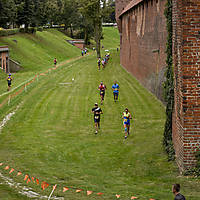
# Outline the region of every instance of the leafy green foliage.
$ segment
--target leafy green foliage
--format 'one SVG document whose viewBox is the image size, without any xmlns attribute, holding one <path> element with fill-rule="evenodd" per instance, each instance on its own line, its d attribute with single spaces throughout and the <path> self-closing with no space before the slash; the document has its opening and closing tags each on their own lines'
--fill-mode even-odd
<svg viewBox="0 0 200 200">
<path fill-rule="evenodd" d="M 173 160 L 175 154 L 172 141 L 172 119 L 174 104 L 174 82 L 173 67 L 172 48 L 172 36 L 173 32 L 172 27 L 172 0 L 168 0 L 167 2 L 165 11 L 165 15 L 167 19 L 167 29 L 168 33 L 167 44 L 167 50 L 166 48 L 167 57 L 166 64 L 167 62 L 166 79 L 166 80 L 164 84 L 164 96 L 166 103 L 167 101 L 166 110 L 166 119 L 164 133 L 163 144 L 165 149 L 168 154 L 168 158 L 169 160 Z"/>
<path fill-rule="evenodd" d="M 19 32 L 19 29 L 3 29 L 1 30 L 0 31 L 0 36 L 6 36 L 13 35 Z"/>
</svg>

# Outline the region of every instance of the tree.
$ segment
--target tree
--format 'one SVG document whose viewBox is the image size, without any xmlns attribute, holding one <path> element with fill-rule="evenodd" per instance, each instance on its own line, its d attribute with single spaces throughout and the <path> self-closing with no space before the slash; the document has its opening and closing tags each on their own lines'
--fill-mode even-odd
<svg viewBox="0 0 200 200">
<path fill-rule="evenodd" d="M 7 28 L 9 28 L 11 24 L 14 24 L 16 16 L 16 6 L 14 0 L 1 0 L 0 3 L 0 27 Z"/>
</svg>

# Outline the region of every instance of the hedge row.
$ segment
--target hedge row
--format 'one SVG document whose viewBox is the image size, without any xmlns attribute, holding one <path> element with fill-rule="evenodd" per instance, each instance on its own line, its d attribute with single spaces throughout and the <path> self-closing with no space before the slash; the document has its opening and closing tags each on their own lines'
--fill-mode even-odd
<svg viewBox="0 0 200 200">
<path fill-rule="evenodd" d="M 13 35 L 17 33 L 19 33 L 19 29 L 2 29 L 4 30 L 0 30 L 0 36 L 6 36 Z"/>
<path fill-rule="evenodd" d="M 35 31 L 43 31 L 43 27 L 33 28 L 35 27 L 30 27 L 26 30 L 25 28 L 21 28 L 17 29 L 19 28 L 13 29 L 4 29 L 0 30 L 0 36 L 7 36 L 16 34 L 20 32 L 21 33 L 28 33 L 33 34 L 37 32 Z"/>
</svg>

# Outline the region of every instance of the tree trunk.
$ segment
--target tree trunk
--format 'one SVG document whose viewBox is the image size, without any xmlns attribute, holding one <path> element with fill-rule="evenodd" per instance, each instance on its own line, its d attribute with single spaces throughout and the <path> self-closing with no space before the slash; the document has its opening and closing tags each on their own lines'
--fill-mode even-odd
<svg viewBox="0 0 200 200">
<path fill-rule="evenodd" d="M 100 58 L 101 56 L 101 33 L 100 26 L 99 22 L 95 22 L 95 38 L 96 46 L 97 58 Z"/>
</svg>

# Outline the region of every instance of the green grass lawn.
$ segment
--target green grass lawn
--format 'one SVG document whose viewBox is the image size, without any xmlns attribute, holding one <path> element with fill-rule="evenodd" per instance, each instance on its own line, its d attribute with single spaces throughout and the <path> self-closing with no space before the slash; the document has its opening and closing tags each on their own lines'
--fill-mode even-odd
<svg viewBox="0 0 200 200">
<path fill-rule="evenodd" d="M 171 184 L 179 182 L 182 187 L 182 191 L 189 200 L 200 200 L 200 186 L 199 179 L 180 176 L 175 163 L 167 162 L 167 158 L 162 148 L 162 139 L 165 117 L 163 105 L 119 65 L 119 54 L 113 51 L 109 65 L 104 70 L 98 71 L 95 55 L 91 55 L 63 66 L 57 70 L 35 82 L 27 88 L 26 92 L 11 100 L 10 106 L 5 105 L 2 109 L 3 113 L 16 107 L 16 105 L 22 103 L 19 109 L 1 132 L 0 161 L 6 163 L 15 169 L 20 170 L 25 174 L 36 177 L 40 180 L 48 182 L 52 185 L 44 191 L 34 183 L 28 183 L 29 186 L 42 195 L 49 195 L 53 185 L 58 184 L 55 195 L 67 199 L 75 200 L 82 199 L 116 199 L 115 194 L 120 194 L 122 199 L 129 199 L 133 195 L 145 200 L 152 198 L 166 200 L 173 199 L 171 192 Z M 99 94 L 97 87 L 102 79 L 107 86 L 107 90 L 104 103 L 101 107 L 104 113 L 101 120 L 101 130 L 98 135 L 94 135 L 93 118 L 91 110 L 95 102 L 100 102 Z M 134 117 L 131 123 L 131 135 L 125 142 L 124 137 L 121 115 L 125 107 L 128 107 Z M 111 87 L 115 79 L 120 84 L 120 101 L 114 104 Z M 4 170 L 2 165 L 0 172 L 6 176 L 10 176 L 17 182 L 28 185 L 23 181 L 23 177 L 16 177 L 16 171 L 11 176 Z M 87 196 L 85 190 L 105 193 L 100 197 L 94 194 Z M 73 188 L 63 194 L 62 190 L 64 186 Z M 85 191 L 77 194 L 75 188 Z M 71 84 L 73 76 L 76 80 Z M 69 83 L 64 85 L 59 83 Z"/>
</svg>

